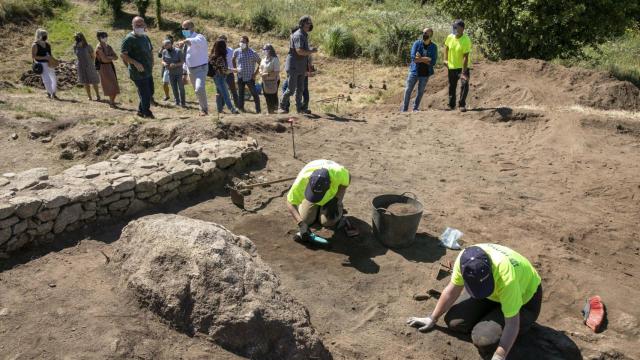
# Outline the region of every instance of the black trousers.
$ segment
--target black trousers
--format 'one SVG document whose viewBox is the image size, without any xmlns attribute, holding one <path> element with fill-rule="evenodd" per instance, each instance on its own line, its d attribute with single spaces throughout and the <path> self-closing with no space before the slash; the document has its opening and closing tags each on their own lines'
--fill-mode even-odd
<svg viewBox="0 0 640 360">
<path fill-rule="evenodd" d="M 462 295 L 445 315 L 445 322 L 450 329 L 462 333 L 471 333 L 472 341 L 482 355 L 492 354 L 498 346 L 502 333 L 505 321 L 500 304 L 496 302 L 486 299 L 476 299 L 472 298 L 464 291 Z M 529 330 L 538 317 L 540 313 L 542 301 L 542 287 L 540 285 L 530 301 L 521 307 L 520 312 L 520 335 Z"/>
<path fill-rule="evenodd" d="M 248 87 L 254 101 L 255 105 L 256 113 L 261 113 L 260 98 L 256 89 L 255 80 L 244 81 L 239 76 L 237 80 L 238 90 L 238 107 L 241 111 L 245 111 L 244 107 L 245 97 L 244 99 L 245 91 L 245 85 Z"/>
<path fill-rule="evenodd" d="M 454 109 L 456 104 L 456 94 L 457 90 L 458 80 L 461 80 L 461 89 L 460 98 L 458 102 L 459 107 L 466 107 L 466 100 L 469 90 L 470 71 L 468 68 L 465 73 L 467 76 L 467 80 L 461 79 L 462 69 L 448 69 L 449 93 L 449 107 Z"/>
</svg>

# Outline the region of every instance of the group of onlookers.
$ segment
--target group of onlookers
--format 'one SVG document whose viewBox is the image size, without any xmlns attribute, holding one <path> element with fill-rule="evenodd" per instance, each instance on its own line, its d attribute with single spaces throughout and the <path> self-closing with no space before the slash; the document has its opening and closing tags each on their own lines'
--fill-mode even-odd
<svg viewBox="0 0 640 360">
<path fill-rule="evenodd" d="M 176 106 L 186 107 L 185 85 L 187 81 L 193 86 L 198 102 L 201 115 L 207 115 L 209 111 L 206 89 L 206 77 L 212 77 L 217 90 L 216 105 L 218 112 L 223 112 L 225 105 L 232 114 L 245 112 L 245 91 L 248 90 L 255 105 L 255 113 L 261 113 L 260 91 L 264 95 L 268 113 L 289 113 L 291 98 L 295 93 L 296 112 L 309 113 L 308 79 L 313 69 L 311 57 L 318 50 L 309 46 L 308 33 L 314 28 L 310 16 L 303 16 L 291 33 L 288 52 L 284 67 L 287 77 L 283 84 L 281 102 L 278 97 L 281 64 L 274 47 L 270 44 L 265 44 L 260 55 L 249 46 L 249 38 L 243 35 L 236 50 L 228 46 L 227 37 L 222 35 L 217 38 L 210 51 L 206 37 L 195 31 L 195 24 L 189 19 L 182 23 L 183 40 L 175 42 L 170 34 L 164 41 L 158 55 L 161 60 L 161 78 L 166 102 L 170 99 L 169 87 L 171 87 Z M 83 85 L 91 101 L 94 88 L 96 100 L 100 100 L 98 86 L 101 82 L 104 95 L 109 97 L 110 107 L 116 107 L 115 98 L 120 92 L 114 62 L 119 57 L 107 42 L 108 34 L 100 30 L 97 35 L 98 42 L 95 52 L 82 33 L 75 34 L 74 52 L 77 58 L 78 83 Z M 127 65 L 130 78 L 136 86 L 139 99 L 138 115 L 142 117 L 154 117 L 149 107 L 153 104 L 154 84 L 152 73 L 154 64 L 153 45 L 146 33 L 146 25 L 143 18 L 135 17 L 132 22 L 133 31 L 127 34 L 122 41 L 120 51 L 123 62 Z M 449 84 L 449 109 L 455 109 L 458 80 L 462 83 L 457 105 L 462 112 L 466 112 L 466 99 L 469 89 L 471 40 L 464 32 L 465 23 L 461 20 L 456 20 L 444 44 L 444 64 L 447 68 Z M 418 85 L 412 111 L 418 111 L 429 77 L 433 75 L 438 55 L 437 45 L 432 40 L 434 31 L 427 27 L 411 49 L 409 72 L 406 81 L 402 111 L 408 111 L 413 90 Z M 32 50 L 33 61 L 41 65 L 41 76 L 49 98 L 57 99 L 55 67 L 58 62 L 52 55 L 47 32 L 38 28 Z M 262 84 L 255 83 L 259 74 Z"/>
<path fill-rule="evenodd" d="M 187 81 L 192 85 L 199 105 L 200 115 L 207 115 L 209 111 L 206 89 L 206 77 L 212 77 L 217 91 L 216 100 L 217 112 L 223 112 L 225 106 L 233 113 L 245 112 L 245 91 L 248 90 L 255 105 L 255 113 L 261 113 L 260 91 L 264 96 L 268 113 L 288 113 L 290 97 L 296 93 L 296 108 L 299 113 L 308 113 L 308 79 L 311 69 L 310 55 L 316 52 L 316 48 L 310 48 L 307 34 L 313 27 L 310 16 L 301 17 L 298 25 L 292 32 L 285 69 L 288 75 L 283 87 L 282 102 L 277 98 L 280 81 L 281 64 L 274 47 L 270 44 L 265 44 L 260 55 L 249 46 L 249 37 L 242 36 L 238 49 L 228 47 L 226 36 L 222 35 L 217 38 L 210 51 L 206 37 L 195 31 L 195 25 L 190 19 L 182 22 L 181 31 L 184 40 L 175 42 L 172 36 L 168 35 L 157 55 L 161 60 L 161 76 L 165 102 L 170 100 L 169 86 L 171 88 L 176 106 L 186 107 L 185 85 Z M 77 59 L 77 69 L 78 83 L 84 86 L 89 99 L 93 100 L 91 88 L 93 87 L 96 101 L 101 101 L 98 85 L 102 84 L 104 95 L 109 97 L 110 107 L 116 107 L 115 98 L 120 93 L 114 63 L 119 57 L 108 43 L 108 34 L 100 30 L 97 34 L 98 43 L 95 52 L 82 33 L 77 32 L 73 49 Z M 146 25 L 143 17 L 135 17 L 132 22 L 132 31 L 125 36 L 120 46 L 120 57 L 127 67 L 129 77 L 135 85 L 139 99 L 138 116 L 152 118 L 153 114 L 150 109 L 155 102 L 153 98 L 154 92 L 153 70 L 154 64 L 153 45 L 146 33 Z M 41 65 L 41 76 L 49 97 L 56 99 L 56 78 L 54 69 L 58 62 L 52 55 L 47 32 L 39 28 L 32 49 L 33 62 Z M 255 83 L 258 75 L 261 79 L 261 84 Z"/>
</svg>

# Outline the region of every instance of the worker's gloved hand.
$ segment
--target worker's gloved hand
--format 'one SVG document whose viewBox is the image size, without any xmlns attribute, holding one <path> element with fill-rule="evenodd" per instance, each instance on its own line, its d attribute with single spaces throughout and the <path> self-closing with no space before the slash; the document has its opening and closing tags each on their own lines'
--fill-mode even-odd
<svg viewBox="0 0 640 360">
<path fill-rule="evenodd" d="M 496 353 L 495 352 L 491 359 L 492 360 L 505 360 L 505 356 L 504 358 L 503 356 Z"/>
<path fill-rule="evenodd" d="M 422 318 L 416 317 L 412 317 L 408 319 L 407 324 L 413 327 L 417 327 L 421 332 L 425 332 L 429 331 L 433 329 L 435 325 L 435 321 L 429 316 L 428 317 Z"/>
<path fill-rule="evenodd" d="M 309 231 L 309 227 L 307 223 L 303 221 L 300 221 L 298 224 L 299 231 L 301 236 L 306 235 L 308 235 Z"/>
</svg>

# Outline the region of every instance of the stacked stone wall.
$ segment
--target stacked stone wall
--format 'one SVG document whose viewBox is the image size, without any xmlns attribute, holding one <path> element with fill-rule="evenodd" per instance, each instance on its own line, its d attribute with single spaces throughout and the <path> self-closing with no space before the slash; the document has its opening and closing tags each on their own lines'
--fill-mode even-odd
<svg viewBox="0 0 640 360">
<path fill-rule="evenodd" d="M 212 189 L 223 186 L 229 173 L 262 161 L 262 152 L 255 140 L 235 141 L 215 139 L 192 143 L 181 143 L 169 148 L 137 154 L 122 154 L 112 159 L 89 165 L 76 165 L 57 175 L 49 176 L 46 168 L 37 168 L 16 174 L 4 174 L 0 179 L 0 252 L 11 252 L 34 242 L 54 239 L 56 235 L 76 230 L 86 225 L 132 217 L 144 210 L 172 201 L 182 194 L 188 194 L 203 186 Z"/>
</svg>

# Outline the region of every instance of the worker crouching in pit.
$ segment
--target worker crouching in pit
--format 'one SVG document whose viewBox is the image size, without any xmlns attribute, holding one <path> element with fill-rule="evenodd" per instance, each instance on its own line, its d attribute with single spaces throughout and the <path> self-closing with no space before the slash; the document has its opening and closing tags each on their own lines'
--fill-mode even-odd
<svg viewBox="0 0 640 360">
<path fill-rule="evenodd" d="M 407 322 L 410 326 L 417 327 L 424 332 L 433 329 L 439 318 L 446 313 L 445 322 L 451 330 L 464 333 L 471 333 L 472 342 L 484 357 L 492 354 L 491 360 L 502 360 L 506 359 L 518 335 L 528 331 L 540 314 L 542 298 L 541 278 L 528 260 L 518 253 L 504 246 L 493 244 L 479 244 L 465 249 L 458 257 L 453 268 L 451 282 L 444 290 L 435 308 L 430 316 L 424 318 L 412 317 Z"/>
<path fill-rule="evenodd" d="M 311 232 L 310 227 L 317 225 L 327 228 L 339 229 L 344 228 L 348 236 L 358 236 L 357 231 L 344 216 L 343 201 L 346 191 L 351 182 L 350 172 L 343 166 L 333 161 L 320 159 L 310 162 L 301 170 L 290 189 L 287 196 L 287 206 L 290 213 L 298 225 L 299 231 L 295 236 L 295 240 L 305 242 L 312 241 L 318 238 Z"/>
</svg>

